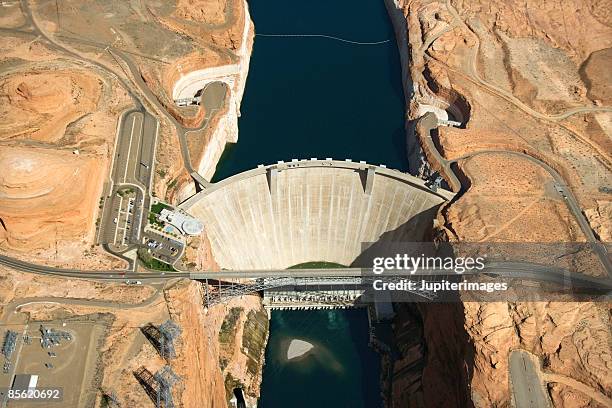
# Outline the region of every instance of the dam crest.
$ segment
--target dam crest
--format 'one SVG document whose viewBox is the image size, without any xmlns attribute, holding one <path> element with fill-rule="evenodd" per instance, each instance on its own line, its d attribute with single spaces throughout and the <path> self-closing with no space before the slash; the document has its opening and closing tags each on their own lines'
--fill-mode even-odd
<svg viewBox="0 0 612 408">
<path fill-rule="evenodd" d="M 443 189 L 430 189 L 423 180 L 396 170 L 360 162 L 313 158 L 309 160 L 294 160 L 256 168 L 232 176 L 211 185 L 182 203 L 179 207 L 203 222 L 215 259 L 221 268 L 231 270 L 254 270 L 285 269 L 294 265 L 315 261 L 331 262 L 350 266 L 362 252 L 362 243 L 385 241 L 421 241 L 431 227 L 439 206 L 455 195 Z"/>
</svg>

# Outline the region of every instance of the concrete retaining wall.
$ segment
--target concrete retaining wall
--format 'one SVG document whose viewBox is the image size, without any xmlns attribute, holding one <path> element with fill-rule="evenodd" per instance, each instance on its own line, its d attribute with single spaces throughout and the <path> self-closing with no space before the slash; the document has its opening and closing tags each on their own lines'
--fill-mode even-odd
<svg viewBox="0 0 612 408">
<path fill-rule="evenodd" d="M 391 240 L 420 240 L 423 234 L 431 225 L 437 207 L 453 194 L 444 191 L 430 192 L 421 180 L 394 170 L 359 163 L 317 160 L 287 163 L 259 168 L 236 175 L 214 185 L 186 201 L 181 207 L 204 222 L 206 232 L 211 243 L 215 259 L 223 269 L 259 269 L 284 268 L 309 261 L 324 261 L 350 265 L 361 252 L 361 242 L 377 242 L 380 238 Z"/>
</svg>

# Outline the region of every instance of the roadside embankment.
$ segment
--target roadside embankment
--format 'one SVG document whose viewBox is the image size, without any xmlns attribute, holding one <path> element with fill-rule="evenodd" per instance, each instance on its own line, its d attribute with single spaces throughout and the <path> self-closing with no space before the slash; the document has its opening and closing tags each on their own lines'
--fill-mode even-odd
<svg viewBox="0 0 612 408">
<path fill-rule="evenodd" d="M 438 213 L 441 239 L 465 242 L 581 242 L 592 239 L 583 219 L 601 236 L 609 229 L 601 216 L 611 198 L 604 187 L 612 169 L 609 145 L 610 130 L 603 122 L 612 108 L 602 105 L 603 95 L 593 96 L 591 87 L 597 80 L 579 81 L 579 74 L 589 66 L 589 56 L 602 47 L 610 47 L 610 21 L 596 8 L 582 8 L 573 0 L 576 12 L 568 16 L 560 5 L 528 6 L 529 13 L 518 14 L 513 11 L 525 5 L 516 1 L 494 2 L 417 1 L 386 0 L 393 23 L 405 26 L 395 29 L 399 36 L 407 31 L 407 40 L 398 38 L 404 71 L 409 73 L 412 85 L 407 87 L 407 117 L 412 125 L 407 135 L 412 173 L 428 176 L 438 171 L 459 195 Z M 508 383 L 508 351 L 517 346 L 540 357 L 548 374 L 574 380 L 547 389 L 553 401 L 563 401 L 562 406 L 585 406 L 597 403 L 592 395 L 579 400 L 566 387 L 610 390 L 605 368 L 610 366 L 609 303 L 505 302 L 482 303 L 462 302 L 446 305 L 420 306 L 428 355 L 422 378 L 422 391 L 427 405 L 480 406 L 502 406 L 510 403 L 511 390 Z M 460 123 L 459 128 L 441 127 L 431 133 L 431 111 L 437 116 L 443 113 Z M 585 28 L 574 32 L 575 41 L 565 41 L 564 25 L 548 26 L 549 20 L 562 17 L 567 25 Z M 460 180 L 452 180 L 449 164 L 456 166 Z M 607 38 L 606 45 L 592 43 L 594 38 Z M 577 272 L 593 274 L 595 267 Z"/>
</svg>

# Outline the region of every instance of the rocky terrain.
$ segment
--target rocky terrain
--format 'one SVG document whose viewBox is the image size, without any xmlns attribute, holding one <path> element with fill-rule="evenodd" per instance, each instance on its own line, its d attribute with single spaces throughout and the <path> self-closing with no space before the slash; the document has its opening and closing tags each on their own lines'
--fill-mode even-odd
<svg viewBox="0 0 612 408">
<path fill-rule="evenodd" d="M 123 269 L 126 265 L 95 245 L 103 194 L 108 185 L 121 112 L 143 106 L 160 120 L 152 194 L 174 204 L 195 191 L 190 166 L 210 178 L 225 144 L 237 140 L 237 118 L 248 69 L 253 29 L 244 0 L 181 0 L 173 4 L 166 2 L 99 2 L 63 1 L 56 4 L 42 1 L 10 2 L 1 6 L 0 19 L 0 253 L 31 262 L 80 269 Z M 151 400 L 133 373 L 142 367 L 153 373 L 168 363 L 181 380 L 172 395 L 181 407 L 201 407 L 203 394 L 207 406 L 226 407 L 234 388 L 242 388 L 246 400 L 253 405 L 259 396 L 262 355 L 267 334 L 267 319 L 257 296 L 206 310 L 202 307 L 203 284 L 187 281 L 142 286 L 96 283 L 18 273 L 0 267 L 0 315 L 15 307 L 31 320 L 77 319 L 92 322 L 100 315 L 99 353 L 86 357 L 94 360 L 88 392 L 98 407 L 115 398 L 124 406 L 147 406 Z M 202 93 L 203 104 L 180 108 L 175 105 L 174 86 L 183 76 L 213 68 L 223 69 L 230 65 L 230 73 L 221 78 L 202 76 L 204 87 L 218 79 L 223 85 L 210 94 Z M 140 330 L 147 324 L 159 325 L 170 318 L 183 330 L 176 347 L 177 357 L 167 362 Z M 204 235 L 189 242 L 187 261 L 207 270 L 217 268 Z M 240 303 L 240 312 L 233 327 L 236 341 L 223 345 L 218 335 L 230 309 Z M 187 157 L 180 149 L 183 136 L 189 149 Z"/>
<path fill-rule="evenodd" d="M 118 121 L 121 112 L 142 102 L 161 121 L 154 184 L 154 194 L 171 202 L 184 198 L 195 191 L 186 163 L 210 178 L 225 144 L 237 138 L 237 117 L 247 72 L 252 40 L 252 25 L 244 2 L 236 0 L 181 2 L 174 7 L 159 3 L 128 8 L 123 2 L 100 3 L 64 2 L 56 7 L 47 1 L 4 4 L 0 28 L 6 29 L 0 40 L 2 74 L 0 78 L 0 145 L 2 156 L 0 191 L 0 249 L 33 256 L 41 262 L 73 267 L 106 268 L 117 262 L 94 248 L 99 201 L 109 174 Z M 230 98 L 224 98 L 222 90 L 214 109 L 203 105 L 177 109 L 173 99 L 173 86 L 181 77 L 190 72 L 230 64 L 239 66 L 239 71 L 225 79 L 231 86 Z M 181 155 L 180 140 L 187 133 L 192 158 Z M 47 164 L 52 166 L 55 177 L 48 178 Z M 93 256 L 79 256 L 88 250 Z"/>
<path fill-rule="evenodd" d="M 40 40 L 21 34 L 6 34 L 0 39 L 2 75 L 0 81 L 0 196 L 0 249 L 51 263 L 63 265 L 102 267 L 111 265 L 114 261 L 93 247 L 98 206 L 114 143 L 117 115 L 130 104 L 129 98 L 113 79 L 96 70 L 88 70 L 59 53 L 55 53 Z"/>
<path fill-rule="evenodd" d="M 254 32 L 243 0 L 180 0 L 176 2 L 67 2 L 28 1 L 2 3 L 0 52 L 0 252 L 29 261 L 76 268 L 121 268 L 123 264 L 94 245 L 100 200 L 110 169 L 120 113 L 141 103 L 161 120 L 153 193 L 173 204 L 194 192 L 189 166 L 210 178 L 226 143 L 237 140 L 237 120 Z M 431 134 L 418 124 L 408 126 L 409 154 L 414 173 L 440 173 L 459 197 L 438 214 L 439 237 L 456 242 L 549 242 L 586 241 L 588 237 L 558 190 L 557 173 L 573 193 L 597 239 L 607 243 L 612 237 L 611 167 L 612 95 L 610 72 L 612 33 L 609 2 L 602 0 L 539 1 L 469 0 L 386 0 L 395 26 L 403 64 L 409 119 L 415 120 L 427 112 L 462 123 L 459 127 L 441 127 Z M 22 299 L 35 299 L 35 303 L 18 307 L 31 321 L 82 318 L 103 313 L 103 333 L 92 376 L 97 406 L 112 396 L 126 406 L 145 406 L 150 399 L 133 374 L 142 366 L 153 373 L 168 363 L 181 380 L 172 395 L 183 407 L 200 407 L 205 394 L 207 406 L 226 407 L 234 388 L 242 388 L 249 405 L 258 398 L 267 321 L 258 298 L 249 297 L 205 310 L 202 306 L 203 285 L 185 280 L 153 285 L 106 284 L 28 275 L 0 268 L 0 315 L 7 320 Z M 510 407 L 508 354 L 511 349 L 524 349 L 539 356 L 552 403 L 562 407 L 609 407 L 612 365 L 609 303 L 520 302 L 464 303 L 419 306 L 425 348 L 413 338 L 399 369 L 425 357 L 426 361 L 416 396 L 406 394 L 402 383 L 394 385 L 398 405 Z M 211 103 L 179 109 L 174 103 L 177 82 L 192 72 L 201 72 L 200 81 L 210 82 L 209 68 L 228 69 L 217 78 L 226 85 Z M 175 359 L 166 361 L 140 330 L 147 323 L 158 325 L 170 318 L 182 328 Z M 195 268 L 217 270 L 205 235 L 191 240 L 185 261 Z M 602 270 L 583 268 L 579 272 L 602 277 Z M 184 141 L 188 154 L 179 148 Z"/>
<path fill-rule="evenodd" d="M 442 233 L 449 241 L 492 242 L 562 242 L 587 240 L 546 166 L 560 175 L 576 198 L 597 238 L 609 242 L 612 223 L 610 187 L 612 179 L 612 140 L 609 73 L 612 26 L 608 1 L 454 1 L 401 0 L 387 3 L 396 28 L 405 72 L 414 82 L 405 81 L 411 120 L 430 110 L 441 118 L 462 122 L 459 128 L 441 127 L 431 134 L 419 125 L 409 141 L 415 172 L 439 171 L 460 196 L 438 214 Z M 612 395 L 609 372 L 612 367 L 610 303 L 521 302 L 467 303 L 445 306 L 421 306 L 429 355 L 423 378 L 424 400 L 428 406 L 510 407 L 508 355 L 511 349 L 525 349 L 540 357 L 551 401 L 558 407 L 605 407 Z M 579 272 L 601 276 L 602 269 L 587 269 Z M 452 181 L 451 166 L 457 171 L 460 185 Z M 413 160 L 427 160 L 430 170 Z M 449 322 L 463 320 L 458 326 Z"/>
<path fill-rule="evenodd" d="M 109 323 L 99 348 L 91 351 L 93 358 L 83 353 L 78 358 L 92 358 L 96 363 L 90 367 L 91 373 L 98 373 L 90 387 L 94 389 L 98 407 L 102 398 L 112 395 L 122 406 L 149 406 L 150 398 L 133 373 L 142 366 L 153 373 L 168 364 L 180 379 L 173 391 L 173 399 L 182 407 L 202 407 L 202 395 L 206 395 L 206 406 L 222 407 L 227 405 L 234 387 L 241 387 L 249 404 L 257 403 L 261 378 L 261 363 L 264 348 L 262 344 L 267 337 L 267 316 L 258 297 L 248 297 L 206 310 L 201 306 L 203 287 L 196 282 L 175 280 L 164 285 L 142 285 L 109 284 L 86 281 L 67 282 L 63 279 L 19 273 L 0 267 L 0 320 L 10 319 L 13 312 L 26 315 L 31 327 L 36 327 L 36 322 L 60 318 L 65 321 L 95 314 L 103 314 Z M 176 358 L 163 359 L 156 347 L 140 330 L 149 323 L 158 326 L 170 318 L 182 331 L 175 343 Z M 227 314 L 235 308 L 240 308 L 233 325 L 233 346 L 229 349 L 224 348 L 220 333 Z M 76 373 L 77 378 L 85 377 L 88 373 Z M 260 321 L 259 325 L 251 324 Z"/>
</svg>

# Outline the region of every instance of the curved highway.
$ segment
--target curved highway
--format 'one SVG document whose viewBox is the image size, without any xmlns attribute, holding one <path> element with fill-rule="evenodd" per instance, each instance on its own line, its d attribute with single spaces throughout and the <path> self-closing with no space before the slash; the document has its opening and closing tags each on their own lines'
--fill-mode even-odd
<svg viewBox="0 0 612 408">
<path fill-rule="evenodd" d="M 575 197 L 567 184 L 561 175 L 548 164 L 525 153 L 510 150 L 498 149 L 490 149 L 473 152 L 451 160 L 448 160 L 443 157 L 435 145 L 431 136 L 431 131 L 438 127 L 438 122 L 434 113 L 430 112 L 418 119 L 417 126 L 422 126 L 423 132 L 422 141 L 427 144 L 428 150 L 431 154 L 433 159 L 438 162 L 449 184 L 454 191 L 459 193 L 462 187 L 458 177 L 452 167 L 454 163 L 480 155 L 497 153 L 498 154 L 506 154 L 516 156 L 529 161 L 541 167 L 552 177 L 570 212 L 574 217 L 581 229 L 587 240 L 592 246 L 608 276 L 608 280 L 612 282 L 612 263 L 606 248 L 595 236 Z"/>
<path fill-rule="evenodd" d="M 154 272 L 138 273 L 114 270 L 98 271 L 92 271 L 50 267 L 13 259 L 0 254 L 0 263 L 18 271 L 52 276 L 109 281 L 142 280 L 150 283 L 167 281 L 178 278 L 186 278 L 196 280 L 235 280 L 286 277 L 290 278 L 327 277 L 352 277 L 373 276 L 371 270 L 364 268 L 303 269 L 202 272 L 189 273 L 185 272 Z M 531 281 L 555 283 L 564 287 L 569 284 L 573 287 L 585 289 L 591 289 L 601 292 L 612 291 L 612 286 L 606 280 L 577 273 L 568 272 L 561 268 L 526 262 L 489 263 L 482 271 L 465 272 L 465 276 L 481 274 L 491 277 L 513 278 L 520 278 Z M 420 270 L 413 274 L 403 270 L 389 270 L 383 275 L 387 277 L 416 277 L 449 276 L 449 270 Z"/>
<path fill-rule="evenodd" d="M 40 26 L 34 16 L 27 0 L 21 0 L 22 9 L 25 15 L 26 19 L 31 25 L 36 33 L 48 42 L 52 47 L 70 55 L 75 58 L 86 62 L 96 66 L 117 79 L 134 100 L 137 105 L 137 108 L 144 107 L 143 99 L 157 112 L 162 115 L 175 127 L 180 142 L 181 152 L 185 168 L 189 174 L 195 172 L 191 165 L 186 138 L 186 133 L 192 131 L 197 131 L 202 129 L 208 125 L 208 121 L 204 120 L 200 126 L 196 128 L 187 128 L 180 124 L 173 115 L 169 113 L 145 83 L 137 66 L 124 52 L 110 45 L 82 38 L 71 37 L 63 36 L 65 38 L 87 45 L 105 50 L 113 57 L 119 66 L 123 69 L 122 64 L 116 59 L 115 55 L 119 56 L 123 62 L 127 65 L 135 85 L 140 92 L 140 95 L 134 92 L 133 87 L 119 74 L 105 64 L 91 59 L 69 48 L 56 40 L 44 30 Z M 20 31 L 15 29 L 7 29 L 7 31 Z M 129 78 L 126 72 L 123 73 Z"/>
<path fill-rule="evenodd" d="M 182 272 L 174 273 L 156 272 L 136 273 L 126 270 L 90 271 L 50 267 L 31 263 L 0 255 L 0 263 L 19 271 L 65 277 L 105 280 L 144 279 L 149 280 L 179 278 L 206 279 L 233 278 L 235 274 L 243 274 L 244 278 L 280 275 L 285 276 L 302 273 L 338 275 L 339 270 L 311 270 L 307 272 L 279 271 L 223 272 L 209 272 L 193 274 Z M 554 178 L 565 197 L 568 206 L 589 241 L 594 244 L 595 249 L 608 274 L 607 279 L 590 278 L 583 275 L 572 276 L 572 279 L 590 285 L 596 284 L 604 288 L 609 288 L 612 269 L 605 247 L 597 241 L 575 198 L 560 175 L 551 167 L 537 159 L 523 153 L 501 150 L 491 150 L 473 153 L 451 161 L 445 160 L 440 154 L 429 136 L 424 142 L 430 143 L 431 151 L 444 169 L 450 180 L 450 184 L 459 191 L 461 184 L 450 165 L 458 160 L 481 154 L 496 152 L 517 155 L 540 165 Z M 523 276 L 540 281 L 545 276 L 561 281 L 567 274 L 560 274 L 558 270 L 551 275 L 551 268 L 529 264 L 512 262 L 494 267 L 487 272 L 504 276 Z M 58 43 L 47 35 L 39 26 L 33 16 L 27 0 L 22 0 L 21 4 L 27 19 L 38 33 L 53 46 L 77 58 L 97 66 L 118 79 L 138 104 L 142 105 L 138 95 L 133 93 L 131 87 L 122 77 L 106 66 L 82 56 Z M 143 81 L 136 66 L 119 50 L 113 49 L 113 52 L 118 54 L 128 66 L 140 91 L 144 94 L 146 100 L 160 112 L 176 127 L 179 134 L 184 136 L 186 132 L 195 130 L 185 128 L 168 112 L 164 108 Z M 437 126 L 437 121 L 431 113 L 421 119 L 430 130 Z M 184 160 L 189 158 L 186 149 L 186 143 L 182 139 L 181 146 Z M 354 277 L 357 270 L 350 269 L 343 272 Z M 565 117 L 577 112 L 572 111 L 561 115 Z M 189 161 L 185 160 L 186 168 L 191 169 Z"/>
</svg>

